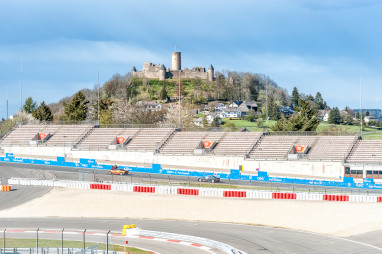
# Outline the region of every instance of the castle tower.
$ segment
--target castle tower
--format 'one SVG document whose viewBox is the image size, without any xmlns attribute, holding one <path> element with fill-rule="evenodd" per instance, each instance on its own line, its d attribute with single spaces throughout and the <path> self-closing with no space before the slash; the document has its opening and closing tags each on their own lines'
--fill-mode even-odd
<svg viewBox="0 0 382 254">
<path fill-rule="evenodd" d="M 162 65 L 164 64 L 160 65 L 159 74 L 159 80 L 165 80 L 166 76 L 166 69 L 164 65 Z"/>
<path fill-rule="evenodd" d="M 181 70 L 181 52 L 173 52 L 172 55 L 172 71 L 177 71 Z"/>
<path fill-rule="evenodd" d="M 208 70 L 208 80 L 210 81 L 214 81 L 214 67 L 211 65 L 213 64 L 211 64 Z"/>
</svg>

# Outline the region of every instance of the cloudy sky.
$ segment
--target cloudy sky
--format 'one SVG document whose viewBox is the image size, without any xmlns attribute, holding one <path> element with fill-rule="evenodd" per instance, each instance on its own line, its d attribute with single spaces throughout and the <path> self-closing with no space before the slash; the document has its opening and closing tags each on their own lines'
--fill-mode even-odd
<svg viewBox="0 0 382 254">
<path fill-rule="evenodd" d="M 365 108 L 382 108 L 382 34 L 379 30 L 382 26 L 382 0 L 323 0 L 319 1 L 287 0 L 260 1 L 252 0 L 219 1 L 215 0 L 160 0 L 123 1 L 67 0 L 44 0 L 24 1 L 0 1 L 0 118 L 5 116 L 6 89 L 10 103 L 10 113 L 14 113 L 20 106 L 20 63 L 23 62 L 23 97 L 31 96 L 38 101 L 54 102 L 83 88 L 94 88 L 99 70 L 101 83 L 105 82 L 115 73 L 125 74 L 135 65 L 139 71 L 144 61 L 171 66 L 171 53 L 177 45 L 182 54 L 182 67 L 207 66 L 212 63 L 216 70 L 229 70 L 267 74 L 282 87 L 290 92 L 295 85 L 299 91 L 308 94 L 320 91 L 330 106 L 359 108 L 360 75 L 362 76 L 363 104 Z"/>
</svg>

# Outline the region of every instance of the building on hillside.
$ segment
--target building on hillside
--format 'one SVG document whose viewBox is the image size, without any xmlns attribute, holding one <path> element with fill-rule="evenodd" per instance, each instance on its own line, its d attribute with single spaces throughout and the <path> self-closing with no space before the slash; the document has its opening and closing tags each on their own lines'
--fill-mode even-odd
<svg viewBox="0 0 382 254">
<path fill-rule="evenodd" d="M 180 75 L 182 79 L 186 78 L 207 80 L 210 81 L 214 81 L 215 77 L 214 76 L 214 68 L 211 64 L 207 71 L 204 67 L 193 67 L 192 69 L 184 68 L 182 71 L 181 64 L 181 52 L 172 52 L 172 69 L 162 64 L 158 65 L 151 63 L 147 62 L 143 64 L 143 67 L 141 71 L 137 71 L 134 65 L 131 71 L 132 75 L 140 78 L 157 79 L 161 80 L 170 79 L 178 79 Z"/>
<path fill-rule="evenodd" d="M 218 102 L 214 104 L 215 111 L 221 112 L 222 111 L 226 108 L 226 105 L 223 103 Z"/>
<path fill-rule="evenodd" d="M 245 103 L 241 104 L 238 108 L 240 110 L 241 114 L 241 116 L 246 116 L 250 110 L 249 108 L 244 105 L 243 104 Z"/>
<path fill-rule="evenodd" d="M 318 119 L 321 121 L 327 122 L 329 119 L 330 110 L 318 110 Z"/>
<path fill-rule="evenodd" d="M 257 101 L 250 100 L 249 101 L 245 101 L 239 106 L 245 106 L 250 110 L 258 111 L 256 110 L 258 110 L 258 106 L 256 102 Z"/>
<path fill-rule="evenodd" d="M 162 105 L 159 103 L 155 101 L 138 101 L 137 104 L 139 106 L 141 106 L 148 110 L 158 111 L 162 109 Z"/>
<path fill-rule="evenodd" d="M 242 116 L 241 111 L 239 107 L 229 107 L 224 110 L 224 117 L 227 118 L 240 118 Z"/>
<path fill-rule="evenodd" d="M 244 102 L 242 101 L 232 101 L 228 106 L 228 108 L 238 107 Z"/>
<path fill-rule="evenodd" d="M 364 119 L 365 124 L 366 123 L 379 121 L 379 119 L 377 117 L 373 116 L 365 116 Z"/>
</svg>

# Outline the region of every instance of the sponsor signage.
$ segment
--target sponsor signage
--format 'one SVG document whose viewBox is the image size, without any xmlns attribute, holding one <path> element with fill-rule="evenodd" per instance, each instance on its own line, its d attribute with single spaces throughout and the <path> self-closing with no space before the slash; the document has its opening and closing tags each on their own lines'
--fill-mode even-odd
<svg viewBox="0 0 382 254">
<path fill-rule="evenodd" d="M 45 133 L 39 133 L 39 139 L 42 140 L 46 138 L 47 134 Z"/>
<path fill-rule="evenodd" d="M 306 145 L 295 145 L 295 152 L 300 153 L 306 152 L 305 151 L 307 147 Z"/>
<path fill-rule="evenodd" d="M 124 137 L 117 137 L 118 144 L 123 144 L 126 140 L 126 138 Z"/>
<path fill-rule="evenodd" d="M 202 141 L 203 143 L 203 148 L 210 148 L 213 142 L 211 141 Z"/>
</svg>

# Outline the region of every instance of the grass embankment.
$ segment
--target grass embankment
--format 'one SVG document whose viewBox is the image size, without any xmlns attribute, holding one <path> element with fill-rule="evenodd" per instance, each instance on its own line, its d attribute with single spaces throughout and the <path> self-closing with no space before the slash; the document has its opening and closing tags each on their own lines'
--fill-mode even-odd
<svg viewBox="0 0 382 254">
<path fill-rule="evenodd" d="M 6 248 L 36 248 L 36 239 L 20 239 L 6 238 Z M 150 252 L 131 247 L 124 248 L 124 246 L 109 244 L 109 250 L 111 251 L 124 252 L 125 250 L 130 254 L 146 254 L 150 253 Z M 61 240 L 53 240 L 39 239 L 39 248 L 42 247 L 61 248 Z M 64 248 L 83 248 L 83 243 L 79 241 L 68 241 L 64 240 Z M 106 250 L 106 244 L 100 243 L 98 247 L 99 250 Z M 86 242 L 86 248 L 97 245 L 97 243 L 91 242 Z M 0 238 L 0 243 L 3 244 L 3 238 Z"/>
<path fill-rule="evenodd" d="M 228 118 L 223 118 L 222 121 L 222 127 L 226 127 L 228 123 L 229 124 L 234 124 L 237 129 L 243 128 L 245 127 L 251 131 L 257 132 L 261 132 L 265 130 L 266 126 L 266 122 L 264 119 L 263 121 L 260 128 L 257 122 L 252 122 L 245 120 L 232 120 Z M 270 120 L 269 119 L 268 124 L 269 128 L 276 124 L 276 121 Z"/>
</svg>

